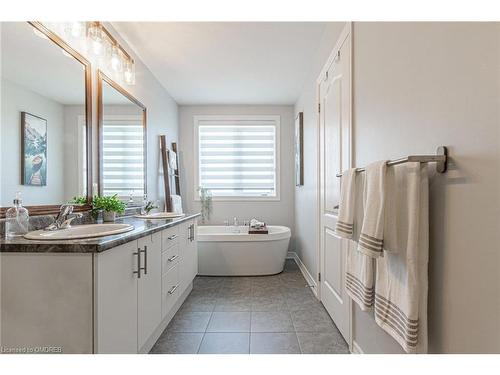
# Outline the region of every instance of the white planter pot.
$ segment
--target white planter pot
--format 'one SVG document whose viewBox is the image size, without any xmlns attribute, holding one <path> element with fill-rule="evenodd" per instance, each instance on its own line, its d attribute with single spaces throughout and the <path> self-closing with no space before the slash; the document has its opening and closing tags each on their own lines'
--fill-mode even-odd
<svg viewBox="0 0 500 375">
<path fill-rule="evenodd" d="M 114 222 L 116 218 L 116 212 L 113 212 L 103 211 L 103 221 L 106 222 Z"/>
</svg>

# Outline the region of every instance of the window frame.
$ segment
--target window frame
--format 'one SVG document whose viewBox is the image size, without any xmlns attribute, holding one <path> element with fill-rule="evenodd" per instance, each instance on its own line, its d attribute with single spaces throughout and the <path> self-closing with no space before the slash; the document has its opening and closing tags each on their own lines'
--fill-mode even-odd
<svg viewBox="0 0 500 375">
<path fill-rule="evenodd" d="M 232 126 L 236 125 L 241 121 L 273 121 L 275 130 L 275 195 L 273 196 L 213 196 L 212 201 L 280 201 L 280 116 L 278 115 L 193 115 L 194 153 L 194 201 L 200 201 L 199 193 L 197 190 L 200 185 L 199 141 L 199 127 L 203 125 L 202 121 L 212 121 L 216 120 L 231 121 L 234 123 L 226 126 Z M 251 125 L 245 124 L 245 126 L 260 126 L 257 124 Z"/>
</svg>

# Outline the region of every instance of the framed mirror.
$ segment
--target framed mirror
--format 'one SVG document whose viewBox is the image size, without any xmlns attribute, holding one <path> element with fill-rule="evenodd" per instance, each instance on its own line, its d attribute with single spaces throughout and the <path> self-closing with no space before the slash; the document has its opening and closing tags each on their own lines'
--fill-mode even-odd
<svg viewBox="0 0 500 375">
<path fill-rule="evenodd" d="M 137 206 L 141 204 L 143 198 L 147 193 L 147 140 L 146 107 L 122 87 L 105 75 L 102 71 L 98 71 L 98 101 L 99 147 L 99 195 L 104 196 L 116 195 L 125 202 L 129 202 L 129 206 Z"/>
<path fill-rule="evenodd" d="M 3 22 L 2 26 L 1 51 L 1 161 L 0 217 L 11 206 L 16 193 L 20 191 L 23 201 L 31 215 L 58 213 L 60 205 L 78 196 L 88 203 L 78 210 L 89 209 L 92 170 L 91 139 L 91 67 L 90 62 L 39 22 Z"/>
</svg>

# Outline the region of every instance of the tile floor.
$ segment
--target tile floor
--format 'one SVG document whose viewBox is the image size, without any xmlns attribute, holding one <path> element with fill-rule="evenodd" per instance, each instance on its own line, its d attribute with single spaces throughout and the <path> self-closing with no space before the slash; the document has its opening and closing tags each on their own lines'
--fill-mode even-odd
<svg viewBox="0 0 500 375">
<path fill-rule="evenodd" d="M 306 286 L 306 282 L 297 266 L 293 260 L 287 260 L 284 271 L 280 275 L 257 277 L 195 277 L 193 290 L 153 347 L 150 353 L 187 354 L 335 354 L 349 354 L 348 347 L 337 328 L 321 304 Z"/>
</svg>

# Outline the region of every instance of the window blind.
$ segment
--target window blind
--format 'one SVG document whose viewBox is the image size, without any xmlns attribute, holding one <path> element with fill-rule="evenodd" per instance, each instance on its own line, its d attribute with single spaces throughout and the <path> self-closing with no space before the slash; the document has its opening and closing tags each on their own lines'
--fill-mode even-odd
<svg viewBox="0 0 500 375">
<path fill-rule="evenodd" d="M 144 129 L 142 123 L 142 116 L 138 115 L 104 115 L 103 120 L 103 194 L 107 196 L 116 194 L 122 198 L 128 198 L 131 194 L 134 196 L 143 196 L 144 192 Z"/>
<path fill-rule="evenodd" d="M 274 120 L 229 121 L 231 120 L 221 121 L 211 120 L 209 121 L 200 121 L 198 126 L 199 162 L 199 185 L 211 191 L 213 196 L 238 197 L 276 197 L 276 124 Z"/>
</svg>

